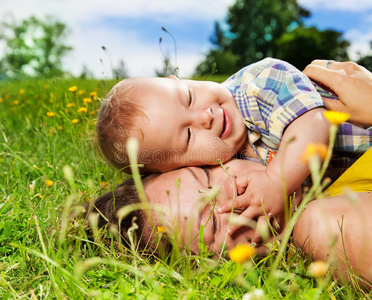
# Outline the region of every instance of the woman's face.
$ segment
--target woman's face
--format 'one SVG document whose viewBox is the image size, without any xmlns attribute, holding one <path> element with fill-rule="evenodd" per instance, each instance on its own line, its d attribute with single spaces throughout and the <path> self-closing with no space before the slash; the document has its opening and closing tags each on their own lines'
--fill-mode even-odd
<svg viewBox="0 0 372 300">
<path fill-rule="evenodd" d="M 167 228 L 181 235 L 183 243 L 193 252 L 198 252 L 199 233 L 200 225 L 204 225 L 204 241 L 211 251 L 219 253 L 222 245 L 225 241 L 228 249 L 234 248 L 237 244 L 248 243 L 247 240 L 253 238 L 254 230 L 248 227 L 242 227 L 231 236 L 227 234 L 231 215 L 230 213 L 220 214 L 212 208 L 219 206 L 222 203 L 232 200 L 237 193 L 235 178 L 244 174 L 249 170 L 265 169 L 265 167 L 256 163 L 240 160 L 233 160 L 224 165 L 231 177 L 219 166 L 215 166 L 210 168 L 188 167 L 161 174 L 153 180 L 148 183 L 145 188 L 149 203 L 164 205 L 164 219 L 158 213 L 157 217 L 158 223 Z M 207 197 L 215 192 L 219 189 L 217 196 L 213 197 Z"/>
</svg>

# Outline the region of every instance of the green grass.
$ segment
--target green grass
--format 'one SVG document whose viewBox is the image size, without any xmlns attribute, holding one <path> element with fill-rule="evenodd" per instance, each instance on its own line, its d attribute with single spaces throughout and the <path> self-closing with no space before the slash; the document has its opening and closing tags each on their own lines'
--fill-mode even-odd
<svg viewBox="0 0 372 300">
<path fill-rule="evenodd" d="M 101 97 L 106 94 L 114 81 L 72 80 L 39 80 L 0 82 L 0 225 L 0 299 L 91 299 L 241 299 L 244 294 L 261 288 L 266 299 L 345 299 L 368 298 L 367 294 L 348 285 L 340 285 L 330 276 L 319 282 L 307 274 L 309 261 L 301 252 L 290 244 L 273 277 L 269 277 L 272 264 L 278 252 L 278 244 L 273 244 L 269 256 L 246 265 L 240 265 L 224 259 L 216 261 L 205 250 L 199 257 L 182 251 L 173 254 L 166 262 L 153 256 L 148 256 L 126 249 L 107 232 L 101 231 L 88 237 L 82 222 L 72 222 L 82 205 L 123 181 L 125 177 L 100 159 L 93 146 L 94 121 L 99 107 L 99 99 L 85 105 L 83 101 L 93 90 Z M 65 177 L 65 166 L 70 166 L 74 178 Z M 74 94 L 67 89 L 75 84 L 79 90 Z M 87 113 L 76 112 L 81 107 L 87 107 Z M 46 179 L 54 182 L 50 187 L 45 184 Z M 54 117 L 48 117 L 46 112 L 54 112 Z M 75 103 L 74 107 L 67 108 L 67 103 Z M 77 124 L 72 123 L 73 118 L 79 120 Z M 78 92 L 82 90 L 86 92 L 82 95 Z"/>
</svg>

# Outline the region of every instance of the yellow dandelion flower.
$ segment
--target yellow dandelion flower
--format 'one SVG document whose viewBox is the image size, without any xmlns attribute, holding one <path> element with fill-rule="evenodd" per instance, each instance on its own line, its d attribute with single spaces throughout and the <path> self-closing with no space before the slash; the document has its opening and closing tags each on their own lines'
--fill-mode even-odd
<svg viewBox="0 0 372 300">
<path fill-rule="evenodd" d="M 76 104 L 74 103 L 69 103 L 66 105 L 68 109 L 69 108 L 75 107 Z"/>
<path fill-rule="evenodd" d="M 93 123 L 94 127 L 97 123 L 97 122 L 96 119 Z"/>
<path fill-rule="evenodd" d="M 79 90 L 78 93 L 78 95 L 84 95 L 86 93 L 85 90 Z"/>
<path fill-rule="evenodd" d="M 72 124 L 76 124 L 80 121 L 77 119 L 73 119 L 72 122 Z"/>
<path fill-rule="evenodd" d="M 165 228 L 161 226 L 157 226 L 157 234 L 162 234 L 166 232 L 166 229 Z"/>
<path fill-rule="evenodd" d="M 0 98 L 0 103 L 3 103 L 3 98 Z"/>
<path fill-rule="evenodd" d="M 73 86 L 68 89 L 68 90 L 73 93 L 75 93 L 77 90 L 77 86 Z"/>
<path fill-rule="evenodd" d="M 24 91 L 26 90 L 22 89 L 18 91 L 20 92 L 19 93 L 22 95 L 26 92 Z"/>
<path fill-rule="evenodd" d="M 323 277 L 327 274 L 329 267 L 330 266 L 326 263 L 322 261 L 315 261 L 311 263 L 308 269 L 309 274 L 314 277 L 318 278 L 322 278 Z"/>
<path fill-rule="evenodd" d="M 90 93 L 90 97 L 95 101 L 98 100 L 97 92 L 94 92 L 94 91 Z"/>
<path fill-rule="evenodd" d="M 318 156 L 322 162 L 323 161 L 324 161 L 327 155 L 328 150 L 328 146 L 324 144 L 316 143 L 311 143 L 309 144 L 308 144 L 306 149 L 305 151 L 300 158 L 301 161 L 306 164 L 310 161 L 311 157 L 316 156 Z"/>
<path fill-rule="evenodd" d="M 349 119 L 350 115 L 349 113 L 340 112 L 336 111 L 325 111 L 324 114 L 327 119 L 330 123 L 338 126 L 345 122 Z"/>
<path fill-rule="evenodd" d="M 46 186 L 50 187 L 55 183 L 51 180 L 45 180 L 45 182 Z"/>
<path fill-rule="evenodd" d="M 89 113 L 90 115 L 94 115 L 95 113 L 95 111 L 90 111 Z"/>
<path fill-rule="evenodd" d="M 35 196 L 41 199 L 44 197 L 39 193 L 38 192 Z"/>
<path fill-rule="evenodd" d="M 45 89 L 49 89 L 49 85 L 46 84 L 42 87 Z"/>
<path fill-rule="evenodd" d="M 60 131 L 64 130 L 63 129 L 63 125 L 62 127 L 61 125 L 56 128 Z"/>
<path fill-rule="evenodd" d="M 18 105 L 20 103 L 18 102 L 20 101 L 16 100 L 12 102 L 12 105 Z"/>
<path fill-rule="evenodd" d="M 87 112 L 87 108 L 85 107 L 80 107 L 78 110 L 79 113 L 86 113 Z"/>
<path fill-rule="evenodd" d="M 47 116 L 50 117 L 50 118 L 55 116 L 54 112 L 47 112 Z"/>
<path fill-rule="evenodd" d="M 103 181 L 100 183 L 100 186 L 104 189 L 108 188 L 107 187 L 107 183 Z"/>
<path fill-rule="evenodd" d="M 92 101 L 92 99 L 90 98 L 83 98 L 83 102 L 86 103 L 91 103 Z"/>
<path fill-rule="evenodd" d="M 228 252 L 231 259 L 232 260 L 237 263 L 243 263 L 252 258 L 254 255 L 256 251 L 256 249 L 251 246 L 247 244 L 240 244 L 235 247 L 235 248 Z"/>
</svg>

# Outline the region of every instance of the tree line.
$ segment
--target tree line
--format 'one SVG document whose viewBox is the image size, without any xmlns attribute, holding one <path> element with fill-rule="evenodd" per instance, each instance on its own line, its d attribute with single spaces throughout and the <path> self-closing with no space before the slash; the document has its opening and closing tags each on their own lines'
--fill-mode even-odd
<svg viewBox="0 0 372 300">
<path fill-rule="evenodd" d="M 234 4 L 229 7 L 225 22 L 215 22 L 213 32 L 210 38 L 212 47 L 196 68 L 194 76 L 202 76 L 214 73 L 225 74 L 233 74 L 242 67 L 267 57 L 275 57 L 289 62 L 301 70 L 314 59 L 331 59 L 344 61 L 349 59 L 347 50 L 351 43 L 343 37 L 342 32 L 328 29 L 323 30 L 305 25 L 305 21 L 312 13 L 299 5 L 296 0 L 236 0 Z M 66 74 L 62 64 L 62 58 L 71 51 L 72 47 L 65 44 L 69 31 L 66 25 L 51 17 L 41 20 L 33 17 L 17 22 L 2 23 L 0 39 L 6 43 L 5 51 L 0 61 L 0 77 L 7 77 L 11 78 L 28 76 L 39 77 L 51 77 L 62 76 Z M 115 77 L 124 77 L 128 75 L 122 59 L 118 66 L 112 70 Z M 372 71 L 372 54 L 361 56 L 357 62 Z M 157 75 L 165 75 L 170 72 L 169 63 L 166 57 L 164 70 L 156 71 Z M 80 77 L 90 77 L 89 71 L 85 65 Z"/>
<path fill-rule="evenodd" d="M 46 17 L 44 21 L 32 16 L 19 22 L 3 22 L 1 27 L 0 40 L 4 40 L 6 45 L 4 54 L 0 62 L 0 76 L 14 78 L 27 76 L 40 77 L 55 77 L 64 75 L 64 71 L 62 65 L 62 59 L 68 52 L 72 50 L 72 47 L 65 44 L 68 33 L 67 26 L 51 17 Z"/>
<path fill-rule="evenodd" d="M 301 70 L 314 59 L 330 59 L 342 61 L 350 60 L 347 52 L 350 42 L 343 38 L 342 33 L 334 30 L 320 30 L 315 27 L 305 27 L 305 20 L 310 16 L 311 12 L 297 4 L 297 0 L 237 0 L 228 10 L 226 22 L 222 24 L 217 21 L 214 25 L 214 31 L 210 39 L 212 46 L 211 50 L 207 53 L 205 58 L 196 68 L 195 75 L 206 75 L 211 73 L 230 74 L 247 65 L 255 62 L 265 57 L 274 57 L 287 61 Z M 372 71 L 372 54 L 359 58 L 358 62 Z"/>
</svg>

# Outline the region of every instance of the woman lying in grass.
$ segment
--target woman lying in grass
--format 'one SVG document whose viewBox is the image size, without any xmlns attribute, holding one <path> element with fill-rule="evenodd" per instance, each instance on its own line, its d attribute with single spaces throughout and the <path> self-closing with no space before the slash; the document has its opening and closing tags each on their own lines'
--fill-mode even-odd
<svg viewBox="0 0 372 300">
<path fill-rule="evenodd" d="M 241 213 L 237 209 L 232 213 L 217 213 L 215 208 L 222 205 L 243 192 L 244 187 L 239 186 L 236 179 L 249 170 L 263 170 L 264 166 L 248 161 L 234 160 L 225 164 L 223 169 L 218 166 L 207 168 L 189 167 L 157 175 L 151 175 L 143 179 L 144 188 L 149 206 L 142 204 L 132 179 L 128 180 L 116 188 L 114 192 L 109 192 L 97 199 L 93 210 L 100 212 L 98 225 L 102 226 L 107 223 L 117 225 L 124 240 L 130 246 L 130 233 L 134 220 L 138 227 L 134 232 L 138 243 L 138 249 L 154 249 L 159 236 L 154 228 L 161 232 L 165 230 L 164 236 L 174 236 L 180 247 L 186 246 L 192 252 L 199 252 L 199 235 L 203 234 L 205 244 L 209 250 L 217 255 L 240 244 L 250 244 L 260 230 L 260 236 L 268 237 L 268 234 L 261 234 L 266 230 L 264 226 L 255 226 L 254 219 L 246 223 L 230 235 L 229 230 L 234 220 L 233 215 Z M 332 266 L 336 276 L 346 281 L 352 273 L 359 275 L 359 281 L 370 287 L 367 283 L 372 281 L 372 259 L 369 254 L 372 250 L 372 219 L 368 217 L 372 212 L 371 175 L 364 170 L 372 170 L 372 153 L 371 149 L 331 186 L 328 198 L 315 200 L 310 202 L 294 227 L 293 238 L 296 244 L 315 260 L 328 260 Z M 355 83 L 359 80 L 358 89 L 366 88 L 366 98 L 371 96 L 367 94 L 372 84 L 363 84 L 367 81 L 363 69 L 354 68 L 355 72 L 345 77 L 346 71 L 339 73 L 347 79 L 354 76 L 350 88 L 354 88 Z M 342 97 L 337 88 L 323 82 L 334 90 L 348 111 L 348 97 Z M 356 193 L 341 194 L 344 186 L 353 186 Z M 279 234 L 285 234 L 285 228 L 277 228 L 274 220 L 271 229 Z M 265 240 L 256 247 L 259 254 L 265 254 Z M 315 62 L 316 67 L 320 66 L 324 70 L 315 68 L 317 72 L 329 72 L 324 67 L 323 62 Z M 294 197 L 297 205 L 301 198 L 300 192 Z M 360 118 L 353 109 L 354 122 Z M 333 63 L 329 66 L 335 66 L 341 69 L 342 65 Z M 361 119 L 361 123 L 368 124 L 368 120 Z M 292 209 L 294 205 L 288 205 L 288 210 Z M 357 177 L 356 186 L 353 181 Z M 363 78 L 358 77 L 361 73 Z"/>
<path fill-rule="evenodd" d="M 151 249 L 157 241 L 157 227 L 164 228 L 167 236 L 175 235 L 174 239 L 181 241 L 179 247 L 187 246 L 190 251 L 195 253 L 199 252 L 199 231 L 202 224 L 204 229 L 204 241 L 210 252 L 218 255 L 225 249 L 231 250 L 239 244 L 249 244 L 255 235 L 254 224 L 248 224 L 239 228 L 232 235 L 228 234 L 232 213 L 218 214 L 214 208 L 230 200 L 232 195 L 237 195 L 236 177 L 249 170 L 261 170 L 264 166 L 252 162 L 241 160 L 234 160 L 225 164 L 231 177 L 230 179 L 223 168 L 216 166 L 210 168 L 188 167 L 158 175 L 151 175 L 143 180 L 145 190 L 149 204 L 152 209 L 150 214 L 145 214 L 150 210 L 138 209 L 120 219 L 120 212 L 130 204 L 141 204 L 133 180 L 129 179 L 117 187 L 114 192 L 109 192 L 98 198 L 95 202 L 95 206 L 108 220 L 99 215 L 99 227 L 109 222 L 120 227 L 120 232 L 124 239 L 129 244 L 128 230 L 132 225 L 134 215 L 138 228 L 135 233 L 138 244 L 138 249 Z M 372 193 L 358 193 L 358 200 L 353 200 L 343 195 L 336 196 L 310 202 L 294 228 L 293 237 L 299 246 L 315 260 L 326 260 L 328 256 L 334 260 L 332 264 L 338 275 L 347 278 L 347 267 L 352 268 L 354 272 L 370 281 L 372 280 L 372 258 L 368 255 L 372 250 L 372 219 L 367 217 L 372 211 Z M 264 254 L 266 250 L 263 242 L 257 248 L 258 254 Z M 285 229 L 279 228 L 277 233 L 283 233 Z M 345 265 L 345 253 L 349 264 Z M 218 194 L 212 192 L 217 189 L 221 190 Z M 346 250 L 346 254 L 343 250 L 343 242 Z M 297 195 L 296 202 L 301 198 Z M 260 227 L 261 235 L 264 228 Z"/>
</svg>

